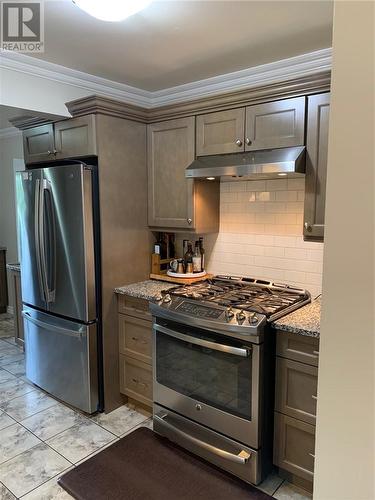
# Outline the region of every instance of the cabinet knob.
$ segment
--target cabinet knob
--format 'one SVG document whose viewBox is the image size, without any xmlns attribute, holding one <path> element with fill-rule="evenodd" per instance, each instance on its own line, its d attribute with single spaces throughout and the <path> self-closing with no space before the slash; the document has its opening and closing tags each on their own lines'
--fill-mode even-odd
<svg viewBox="0 0 375 500">
<path fill-rule="evenodd" d="M 252 143 L 252 141 L 248 138 L 246 138 L 246 143 L 247 145 L 251 145 Z"/>
<path fill-rule="evenodd" d="M 312 225 L 310 223 L 306 222 L 304 224 L 305 229 L 309 232 L 312 232 Z"/>
<path fill-rule="evenodd" d="M 192 223 L 192 219 L 190 218 L 188 218 L 187 221 L 190 226 Z"/>
<path fill-rule="evenodd" d="M 53 155 L 54 153 L 56 155 L 58 152 L 55 148 L 53 151 Z"/>
<path fill-rule="evenodd" d="M 55 154 L 51 151 L 49 150 L 48 149 L 47 154 L 50 155 Z"/>
<path fill-rule="evenodd" d="M 239 139 L 238 138 L 235 142 L 237 146 L 241 147 L 242 145 L 242 141 Z"/>
</svg>

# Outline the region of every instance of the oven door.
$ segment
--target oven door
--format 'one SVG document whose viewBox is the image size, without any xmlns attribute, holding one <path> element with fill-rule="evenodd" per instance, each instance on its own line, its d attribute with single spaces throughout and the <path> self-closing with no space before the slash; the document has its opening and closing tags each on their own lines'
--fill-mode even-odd
<svg viewBox="0 0 375 500">
<path fill-rule="evenodd" d="M 257 449 L 260 445 L 259 425 L 261 421 L 259 413 L 260 372 L 262 345 L 250 344 L 214 333 L 180 324 L 165 321 L 157 318 L 154 323 L 154 387 L 154 402 L 223 434 Z"/>
</svg>

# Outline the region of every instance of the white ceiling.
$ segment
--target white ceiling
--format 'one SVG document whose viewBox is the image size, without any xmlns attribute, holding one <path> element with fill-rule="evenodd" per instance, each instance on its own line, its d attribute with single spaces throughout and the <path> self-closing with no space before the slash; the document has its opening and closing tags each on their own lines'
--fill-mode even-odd
<svg viewBox="0 0 375 500">
<path fill-rule="evenodd" d="M 45 2 L 45 53 L 37 56 L 47 61 L 143 89 L 153 91 L 271 62 L 331 46 L 333 6 L 332 1 L 180 1 L 156 1 L 142 12 L 120 23 L 108 23 L 97 20 L 84 13 L 69 0 L 50 0 Z"/>
</svg>

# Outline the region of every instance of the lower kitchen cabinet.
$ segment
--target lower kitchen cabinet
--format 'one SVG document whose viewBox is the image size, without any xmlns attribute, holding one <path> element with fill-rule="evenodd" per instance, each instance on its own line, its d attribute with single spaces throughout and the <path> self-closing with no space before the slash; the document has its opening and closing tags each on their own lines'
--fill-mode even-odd
<svg viewBox="0 0 375 500">
<path fill-rule="evenodd" d="M 307 481 L 312 482 L 313 478 L 314 466 L 315 435 L 315 428 L 314 426 L 301 421 L 276 412 L 275 414 L 274 451 L 274 463 L 281 468 Z"/>
<path fill-rule="evenodd" d="M 152 387 L 153 383 L 152 378 L 152 317 L 148 311 L 149 303 L 147 300 L 122 295 L 118 295 L 118 316 L 119 338 L 120 392 L 125 395 L 130 403 L 141 408 L 151 411 L 153 398 Z"/>
<path fill-rule="evenodd" d="M 276 380 L 275 403 L 275 409 L 280 412 L 308 423 L 315 425 L 316 413 L 317 375 L 318 371 L 317 367 L 312 366 L 286 359 L 276 358 Z"/>
<path fill-rule="evenodd" d="M 316 411 L 319 349 L 319 339 L 281 331 L 277 333 L 276 346 L 275 401 L 274 426 L 274 443 L 273 460 L 275 465 L 279 467 L 279 473 L 295 484 L 311 491 L 313 486 Z"/>
</svg>

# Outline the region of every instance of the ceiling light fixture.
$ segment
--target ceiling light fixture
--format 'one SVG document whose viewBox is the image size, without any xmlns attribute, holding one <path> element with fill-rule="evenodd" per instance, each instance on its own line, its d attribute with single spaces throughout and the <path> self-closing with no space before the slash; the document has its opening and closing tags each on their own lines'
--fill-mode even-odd
<svg viewBox="0 0 375 500">
<path fill-rule="evenodd" d="M 151 4 L 153 0 L 76 0 L 72 0 L 75 5 L 92 16 L 103 21 L 114 22 L 122 21 L 131 16 L 143 10 Z"/>
<path fill-rule="evenodd" d="M 206 179 L 211 181 L 216 179 L 214 178 L 216 177 L 206 177 Z"/>
<path fill-rule="evenodd" d="M 287 176 L 287 173 L 278 173 L 278 176 Z"/>
</svg>

